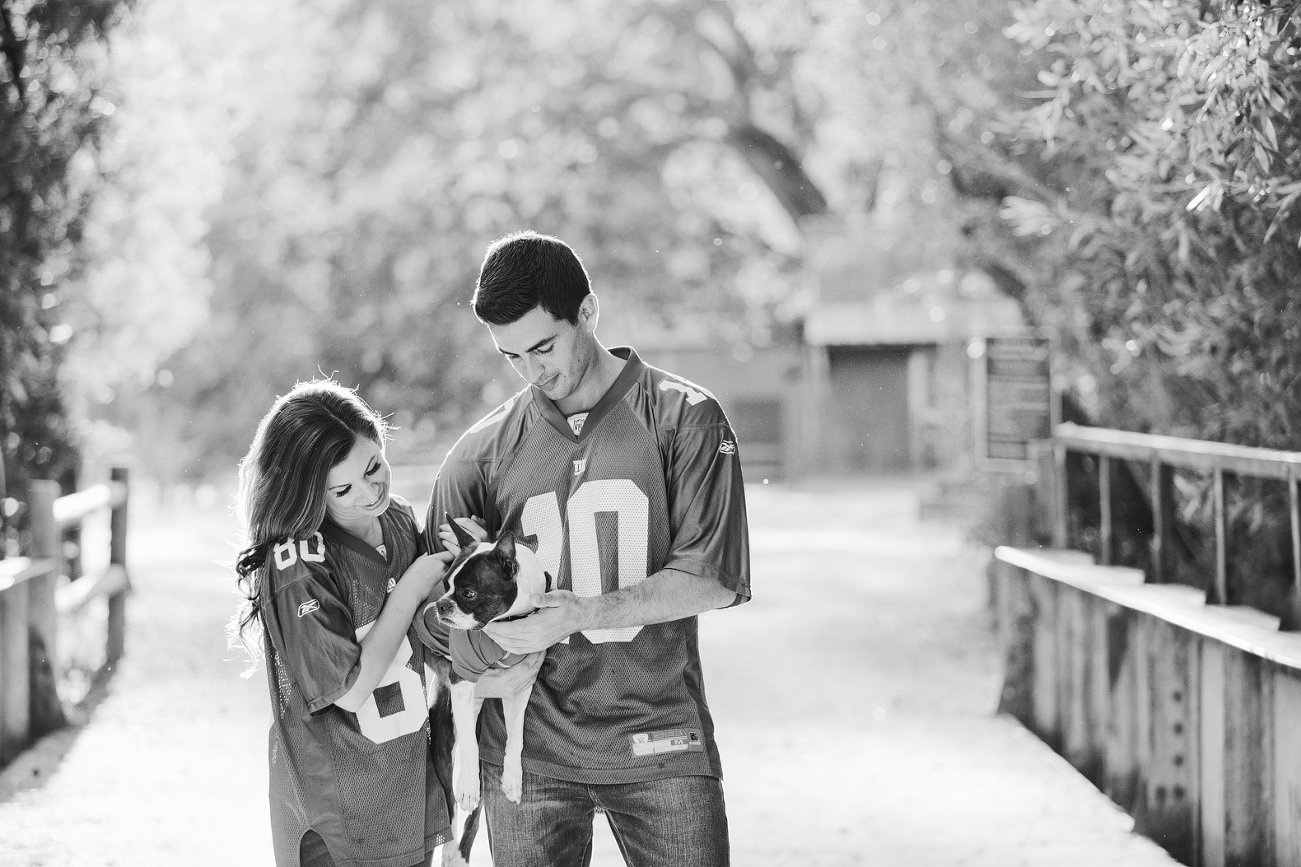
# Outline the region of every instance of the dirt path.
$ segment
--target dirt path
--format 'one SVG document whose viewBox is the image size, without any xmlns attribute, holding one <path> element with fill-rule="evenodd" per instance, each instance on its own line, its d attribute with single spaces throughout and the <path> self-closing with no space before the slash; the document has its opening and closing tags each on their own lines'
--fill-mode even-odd
<svg viewBox="0 0 1301 867">
<path fill-rule="evenodd" d="M 723 753 L 735 865 L 872 865 L 876 867 L 1173 865 L 1159 848 L 1129 832 L 1132 822 L 1048 749 L 1010 720 L 992 715 L 1000 680 L 979 561 L 950 527 L 918 523 L 916 498 L 907 486 L 879 483 L 862 488 L 797 489 L 756 486 L 750 492 L 755 600 L 743 608 L 705 615 L 700 632 L 706 682 Z M 136 592 L 130 603 L 129 656 L 88 725 L 53 745 L 67 752 L 44 784 L 0 800 L 0 865 L 7 867 L 270 867 L 265 760 L 266 696 L 261 676 L 242 681 L 221 629 L 234 601 L 227 561 L 233 528 L 220 508 L 134 509 L 130 561 Z M 621 864 L 607 831 L 599 832 L 594 867 Z M 489 864 L 482 840 L 474 863 Z"/>
</svg>

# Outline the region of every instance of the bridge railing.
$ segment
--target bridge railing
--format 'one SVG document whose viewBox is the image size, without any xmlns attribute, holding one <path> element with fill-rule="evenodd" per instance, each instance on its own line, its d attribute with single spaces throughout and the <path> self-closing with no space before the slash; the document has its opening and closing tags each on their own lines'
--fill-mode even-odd
<svg viewBox="0 0 1301 867">
<path fill-rule="evenodd" d="M 995 548 L 991 586 L 1005 668 L 999 710 L 1013 714 L 1135 818 L 1135 829 L 1157 841 L 1181 862 L 1198 867 L 1242 865 L 1301 866 L 1301 741 L 1294 732 L 1301 713 L 1301 654 L 1297 594 L 1301 565 L 1301 454 L 1068 425 L 1057 426 L 1049 449 L 1042 452 L 1036 489 L 1015 488 L 1008 545 Z M 1249 597 L 1242 591 L 1274 577 L 1254 572 L 1258 551 L 1233 550 L 1225 494 L 1234 477 L 1283 481 L 1287 486 L 1292 540 L 1291 585 L 1282 613 L 1232 603 Z M 1214 527 L 1204 548 L 1176 522 L 1175 483 L 1186 472 L 1210 478 L 1206 498 Z M 1067 549 L 1081 495 L 1092 479 L 1067 474 L 1078 453 L 1098 460 L 1098 536 L 1089 553 Z M 1148 557 L 1121 556 L 1121 540 L 1149 543 Z M 1121 536 L 1125 531 L 1147 533 L 1146 513 L 1151 510 L 1150 540 Z M 1120 463 L 1148 465 L 1148 472 L 1120 473 Z M 1145 571 L 1115 563 L 1144 560 Z M 1177 576 L 1181 556 L 1194 567 Z M 1051 547 L 1035 544 L 1051 531 Z"/>
<path fill-rule="evenodd" d="M 0 560 L 0 765 L 28 746 L 32 736 L 33 708 L 32 682 L 33 652 L 44 654 L 53 672 L 59 669 L 58 627 L 60 619 L 74 616 L 93 599 L 106 596 L 108 613 L 104 671 L 114 667 L 125 650 L 125 608 L 128 580 L 125 566 L 129 470 L 123 467 L 114 467 L 109 482 L 61 497 L 58 484 L 51 481 L 31 481 L 28 500 L 32 540 L 28 556 Z M 66 528 L 79 528 L 84 520 L 106 509 L 110 514 L 109 563 L 97 573 L 61 585 L 60 578 L 64 573 L 63 536 Z"/>
<path fill-rule="evenodd" d="M 1280 630 L 1301 632 L 1301 453 L 1065 424 L 1056 427 L 1053 440 L 1054 547 L 1067 548 L 1070 480 L 1066 471 L 1068 451 L 1088 454 L 1097 457 L 1100 516 L 1098 562 L 1106 566 L 1114 563 L 1115 534 L 1112 462 L 1123 459 L 1150 466 L 1148 498 L 1153 518 L 1150 582 L 1166 583 L 1174 576 L 1175 490 L 1175 469 L 1191 470 L 1211 477 L 1214 565 L 1205 578 L 1206 604 L 1221 605 L 1230 602 L 1230 549 L 1226 503 L 1226 480 L 1235 476 L 1286 482 L 1290 515 L 1292 580 L 1280 621 Z"/>
</svg>

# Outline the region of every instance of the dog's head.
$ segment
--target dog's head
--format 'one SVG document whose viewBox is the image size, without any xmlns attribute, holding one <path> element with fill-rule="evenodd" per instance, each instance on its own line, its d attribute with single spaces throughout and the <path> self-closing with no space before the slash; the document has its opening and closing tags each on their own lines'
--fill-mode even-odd
<svg viewBox="0 0 1301 867">
<path fill-rule="evenodd" d="M 460 629 L 480 629 L 489 622 L 507 613 L 515 604 L 520 591 L 516 580 L 519 570 L 515 534 L 509 530 L 501 532 L 495 542 L 478 542 L 448 515 L 447 520 L 456 536 L 461 551 L 449 566 L 446 579 L 449 590 L 435 602 L 435 611 L 440 621 L 450 627 Z"/>
</svg>

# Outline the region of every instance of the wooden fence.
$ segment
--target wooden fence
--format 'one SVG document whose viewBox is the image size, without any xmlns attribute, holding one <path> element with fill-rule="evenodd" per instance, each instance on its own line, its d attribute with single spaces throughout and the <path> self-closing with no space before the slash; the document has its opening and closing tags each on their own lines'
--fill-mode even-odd
<svg viewBox="0 0 1301 867">
<path fill-rule="evenodd" d="M 44 654 L 54 672 L 59 671 L 58 624 L 61 617 L 73 616 L 95 597 L 108 597 L 108 622 L 104 669 L 112 669 L 124 653 L 126 596 L 128 582 L 125 564 L 128 496 L 128 470 L 119 466 L 111 470 L 110 482 L 62 497 L 56 482 L 32 481 L 28 499 L 32 539 L 30 556 L 0 560 L 0 765 L 28 746 L 32 736 L 34 652 Z M 87 517 L 103 509 L 110 509 L 110 540 L 109 565 L 99 573 L 61 585 L 60 578 L 64 573 L 63 536 L 65 528 L 78 528 Z"/>
<path fill-rule="evenodd" d="M 995 550 L 994 598 L 1006 669 L 1001 708 L 1017 716 L 1134 817 L 1137 830 L 1154 838 L 1182 862 L 1199 867 L 1301 867 L 1301 674 L 1301 634 L 1279 628 L 1296 624 L 1296 578 L 1283 619 L 1243 606 L 1224 605 L 1229 556 L 1224 510 L 1224 478 L 1233 474 L 1286 480 L 1289 485 L 1295 572 L 1301 575 L 1298 482 L 1301 454 L 1062 425 L 1054 432 L 1052 472 L 1042 474 L 1030 513 L 1050 511 L 1057 546 L 1066 540 L 1067 451 L 1079 451 L 1098 456 L 1102 481 L 1099 559 L 1059 548 L 1001 547 Z M 1173 467 L 1210 473 L 1214 490 L 1216 557 L 1203 589 L 1160 582 L 1168 574 Z M 1108 565 L 1111 555 L 1110 460 L 1149 462 L 1153 511 L 1152 567 L 1148 572 Z"/>
</svg>

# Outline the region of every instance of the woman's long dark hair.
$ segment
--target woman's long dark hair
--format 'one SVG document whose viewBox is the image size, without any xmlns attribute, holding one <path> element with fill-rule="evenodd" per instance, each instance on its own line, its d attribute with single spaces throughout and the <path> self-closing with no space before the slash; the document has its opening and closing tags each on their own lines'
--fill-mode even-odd
<svg viewBox="0 0 1301 867">
<path fill-rule="evenodd" d="M 260 652 L 261 571 L 273 546 L 287 540 L 308 538 L 319 529 L 326 516 L 326 484 L 329 471 L 346 459 L 358 438 L 367 438 L 383 448 L 388 436 L 387 423 L 354 392 L 330 379 L 297 384 L 289 393 L 279 398 L 259 424 L 249 451 L 239 465 L 239 483 L 236 508 L 247 546 L 239 553 L 235 567 L 241 602 L 228 628 L 231 642 L 239 641 L 256 661 Z"/>
</svg>

